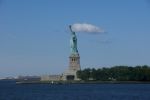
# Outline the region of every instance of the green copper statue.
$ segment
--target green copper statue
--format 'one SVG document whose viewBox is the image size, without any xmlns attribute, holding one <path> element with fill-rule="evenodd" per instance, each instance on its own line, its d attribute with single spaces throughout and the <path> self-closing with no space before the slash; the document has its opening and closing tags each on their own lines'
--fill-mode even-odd
<svg viewBox="0 0 150 100">
<path fill-rule="evenodd" d="M 77 45 L 77 38 L 75 32 L 72 31 L 71 25 L 69 25 L 69 26 L 71 33 L 70 45 L 71 47 L 71 54 L 78 54 Z"/>
</svg>

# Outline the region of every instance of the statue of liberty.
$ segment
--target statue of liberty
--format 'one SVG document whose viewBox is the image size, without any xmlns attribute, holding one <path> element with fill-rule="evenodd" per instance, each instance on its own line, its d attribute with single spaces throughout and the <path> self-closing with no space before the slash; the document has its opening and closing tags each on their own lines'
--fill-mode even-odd
<svg viewBox="0 0 150 100">
<path fill-rule="evenodd" d="M 77 45 L 77 38 L 75 32 L 72 31 L 71 25 L 69 25 L 69 26 L 71 33 L 70 45 L 71 49 L 71 54 L 78 54 Z"/>
</svg>

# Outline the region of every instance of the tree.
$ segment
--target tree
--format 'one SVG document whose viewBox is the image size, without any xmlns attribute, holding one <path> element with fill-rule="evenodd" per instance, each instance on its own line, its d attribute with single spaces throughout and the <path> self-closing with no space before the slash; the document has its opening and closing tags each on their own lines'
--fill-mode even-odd
<svg viewBox="0 0 150 100">
<path fill-rule="evenodd" d="M 116 81 L 114 80 L 119 81 L 150 81 L 150 67 L 146 65 L 142 66 L 137 66 L 133 67 L 129 66 L 116 66 L 109 68 L 105 68 L 105 67 L 97 69 L 93 68 L 92 69 L 88 68 L 77 72 L 78 79 L 79 77 L 82 80 L 89 81 L 87 80 L 92 79 L 96 81 Z"/>
</svg>

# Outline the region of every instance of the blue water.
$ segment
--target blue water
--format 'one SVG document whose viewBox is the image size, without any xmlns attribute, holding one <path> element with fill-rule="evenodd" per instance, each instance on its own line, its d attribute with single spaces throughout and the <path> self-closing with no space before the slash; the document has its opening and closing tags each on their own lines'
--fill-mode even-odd
<svg viewBox="0 0 150 100">
<path fill-rule="evenodd" d="M 0 100 L 150 100 L 150 84 L 73 84 L 59 85 L 41 84 L 15 84 L 15 82 L 8 82 L 0 81 Z"/>
</svg>

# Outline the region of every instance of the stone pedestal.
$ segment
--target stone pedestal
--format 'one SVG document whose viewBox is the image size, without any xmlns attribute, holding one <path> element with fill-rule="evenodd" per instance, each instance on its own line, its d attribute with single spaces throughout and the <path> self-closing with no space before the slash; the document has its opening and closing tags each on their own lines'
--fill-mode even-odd
<svg viewBox="0 0 150 100">
<path fill-rule="evenodd" d="M 69 58 L 69 70 L 72 70 L 77 71 L 81 69 L 80 66 L 80 57 L 78 53 L 76 54 L 71 54 Z"/>
<path fill-rule="evenodd" d="M 81 69 L 80 66 L 80 57 L 78 53 L 76 54 L 71 54 L 69 58 L 69 69 L 65 72 L 63 74 L 63 80 L 79 80 L 77 77 L 77 76 L 76 72 Z"/>
</svg>

